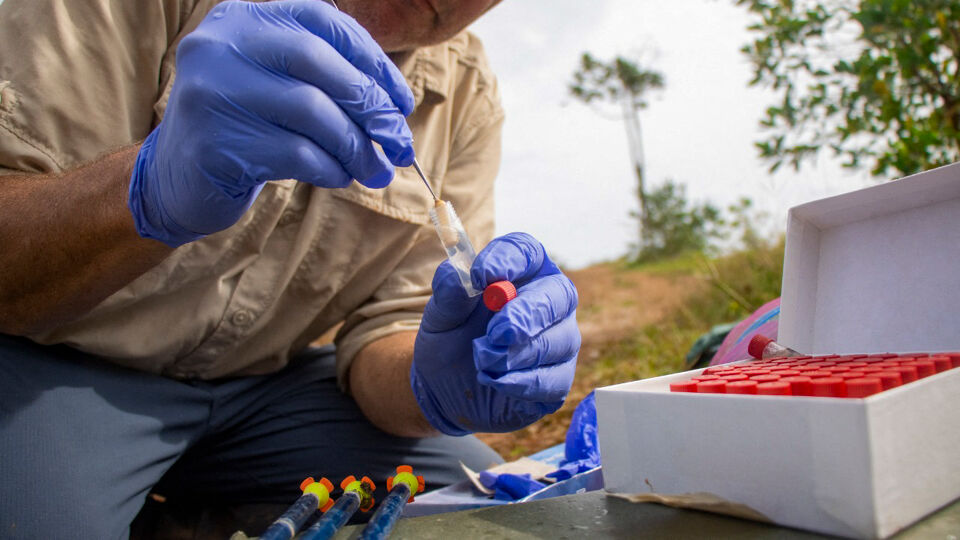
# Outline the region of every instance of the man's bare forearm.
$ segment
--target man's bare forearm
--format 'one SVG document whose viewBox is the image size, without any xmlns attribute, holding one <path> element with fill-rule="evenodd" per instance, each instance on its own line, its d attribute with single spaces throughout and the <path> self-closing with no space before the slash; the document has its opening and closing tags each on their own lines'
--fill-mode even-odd
<svg viewBox="0 0 960 540">
<path fill-rule="evenodd" d="M 137 233 L 127 205 L 127 190 L 138 147 L 128 147 L 64 173 L 52 175 L 0 175 L 0 328 L 0 332 L 19 335 L 41 332 L 78 317 L 169 255 L 171 249 L 162 243 L 141 238 Z"/>
<path fill-rule="evenodd" d="M 372 423 L 385 432 L 404 437 L 421 437 L 438 435 L 437 431 L 426 421 L 414 397 L 410 384 L 410 370 L 416 333 L 404 332 L 391 335 L 369 344 L 358 353 L 351 365 L 349 376 L 351 391 L 361 410 Z"/>
</svg>

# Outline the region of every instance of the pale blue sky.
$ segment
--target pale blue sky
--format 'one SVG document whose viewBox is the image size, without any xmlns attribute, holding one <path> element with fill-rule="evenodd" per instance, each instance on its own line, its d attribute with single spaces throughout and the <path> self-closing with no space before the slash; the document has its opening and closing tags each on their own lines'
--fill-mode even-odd
<svg viewBox="0 0 960 540">
<path fill-rule="evenodd" d="M 751 144 L 761 136 L 757 121 L 774 94 L 746 86 L 752 73 L 739 48 L 749 40 L 747 13 L 729 0 L 596 0 L 592 2 L 507 0 L 479 20 L 472 28 L 483 40 L 499 80 L 506 113 L 503 162 L 497 185 L 498 234 L 522 229 L 538 237 L 561 262 L 574 268 L 623 255 L 635 236 L 635 223 L 627 216 L 636 203 L 623 126 L 568 98 L 566 86 L 583 50 L 605 59 L 617 54 L 634 56 L 666 76 L 666 89 L 655 96 L 642 116 L 648 180 L 656 185 L 668 177 L 687 184 L 690 197 L 726 206 L 746 194 L 771 215 L 772 224 L 782 229 L 789 206 L 869 185 L 866 173 L 849 173 L 828 157 L 796 174 L 792 170 L 769 176 Z"/>
</svg>

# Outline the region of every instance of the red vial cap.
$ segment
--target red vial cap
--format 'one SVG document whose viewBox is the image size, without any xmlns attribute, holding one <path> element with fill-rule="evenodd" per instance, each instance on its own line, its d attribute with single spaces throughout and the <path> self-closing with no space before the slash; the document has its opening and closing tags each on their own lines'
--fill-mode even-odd
<svg viewBox="0 0 960 540">
<path fill-rule="evenodd" d="M 835 374 L 835 376 L 839 377 L 845 380 L 860 378 L 865 377 L 866 373 L 862 371 L 856 370 L 849 371 Z"/>
<path fill-rule="evenodd" d="M 923 378 L 936 374 L 936 369 L 935 364 L 931 361 L 925 359 L 923 360 L 914 360 L 908 364 L 917 368 L 918 377 Z"/>
<path fill-rule="evenodd" d="M 700 375 L 692 378 L 693 381 L 701 382 L 702 381 L 717 380 L 721 379 L 719 375 L 714 375 L 710 374 L 712 375 Z"/>
<path fill-rule="evenodd" d="M 866 367 L 868 365 L 866 362 L 858 361 L 853 361 L 843 364 L 847 367 L 854 368 L 862 367 Z"/>
<path fill-rule="evenodd" d="M 730 374 L 720 375 L 720 379 L 730 382 L 746 380 L 749 378 L 745 375 L 740 374 L 736 373 L 734 374 Z"/>
<path fill-rule="evenodd" d="M 759 375 L 751 376 L 750 379 L 755 381 L 759 383 L 774 382 L 780 379 L 780 375 L 770 374 L 763 374 Z"/>
<path fill-rule="evenodd" d="M 945 356 L 931 356 L 926 359 L 934 363 L 937 373 L 951 369 L 952 367 L 950 358 Z"/>
<path fill-rule="evenodd" d="M 517 292 L 515 286 L 509 281 L 499 281 L 491 284 L 486 287 L 483 293 L 483 301 L 487 308 L 495 312 L 500 311 L 506 304 L 517 296 Z"/>
<path fill-rule="evenodd" d="M 790 376 L 781 378 L 780 381 L 790 385 L 791 393 L 792 395 L 801 396 L 808 396 L 812 395 L 812 378 L 805 376 Z"/>
<path fill-rule="evenodd" d="M 772 374 L 778 375 L 782 378 L 783 377 L 798 376 L 802 374 L 802 372 L 794 369 L 789 369 L 787 370 L 781 370 L 773 371 Z"/>
<path fill-rule="evenodd" d="M 882 372 L 872 373 L 868 376 L 880 379 L 883 390 L 885 390 L 899 386 L 903 383 L 901 374 L 893 371 L 880 371 Z"/>
<path fill-rule="evenodd" d="M 697 392 L 698 383 L 694 381 L 682 381 L 684 382 L 672 383 L 670 384 L 670 388 L 671 392 Z"/>
<path fill-rule="evenodd" d="M 916 367 L 911 365 L 902 365 L 888 369 L 889 371 L 899 373 L 904 384 L 906 384 L 918 380 L 919 377 L 918 372 Z"/>
<path fill-rule="evenodd" d="M 709 380 L 711 381 L 697 382 L 697 393 L 725 393 L 725 389 L 728 381 L 722 380 Z"/>
<path fill-rule="evenodd" d="M 812 395 L 823 397 L 845 397 L 846 393 L 843 379 L 832 377 L 826 377 L 812 380 Z"/>
<path fill-rule="evenodd" d="M 802 373 L 804 373 L 818 370 L 818 368 L 812 366 L 806 365 L 796 365 L 798 366 L 794 366 L 793 370 Z"/>
<path fill-rule="evenodd" d="M 748 353 L 755 358 L 762 358 L 763 351 L 769 343 L 774 342 L 771 338 L 758 334 L 751 339 L 748 345 Z"/>
<path fill-rule="evenodd" d="M 742 370 L 740 373 L 749 377 L 752 376 L 771 374 L 771 371 L 767 369 L 749 369 L 747 370 Z"/>
<path fill-rule="evenodd" d="M 827 371 L 833 373 L 839 373 L 846 372 L 851 369 L 847 366 L 835 365 L 831 366 L 822 367 L 822 370 Z"/>
<path fill-rule="evenodd" d="M 758 385 L 757 381 L 747 380 L 737 381 L 729 382 L 726 386 L 726 394 L 756 394 Z"/>
<path fill-rule="evenodd" d="M 814 379 L 821 378 L 832 377 L 833 373 L 823 370 L 817 370 L 813 371 L 808 371 L 803 374 Z"/>
<path fill-rule="evenodd" d="M 757 395 L 791 395 L 790 385 L 787 383 L 778 381 L 776 382 L 759 382 L 757 386 Z"/>
<path fill-rule="evenodd" d="M 942 355 L 950 358 L 952 367 L 955 368 L 960 367 L 960 353 L 945 353 Z"/>
<path fill-rule="evenodd" d="M 865 367 L 856 368 L 857 370 L 865 373 L 874 373 L 884 371 L 884 367 L 879 366 L 872 364 Z"/>
<path fill-rule="evenodd" d="M 865 377 L 863 378 L 857 378 L 846 380 L 846 385 L 847 397 L 854 398 L 860 398 L 869 396 L 878 393 L 882 391 L 882 384 L 879 379 L 870 377 L 870 378 Z"/>
</svg>

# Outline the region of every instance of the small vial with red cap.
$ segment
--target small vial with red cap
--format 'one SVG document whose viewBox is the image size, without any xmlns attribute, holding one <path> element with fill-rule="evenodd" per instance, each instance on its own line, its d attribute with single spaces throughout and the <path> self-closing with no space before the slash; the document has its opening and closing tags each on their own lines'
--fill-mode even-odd
<svg viewBox="0 0 960 540">
<path fill-rule="evenodd" d="M 434 207 L 429 210 L 429 215 L 433 223 L 450 262 L 456 271 L 459 279 L 468 296 L 474 297 L 482 293 L 484 304 L 492 311 L 499 311 L 508 302 L 518 295 L 515 287 L 510 281 L 499 281 L 491 284 L 483 291 L 478 291 L 473 287 L 470 272 L 473 263 L 476 257 L 476 253 L 462 223 L 450 202 L 436 199 Z"/>
<path fill-rule="evenodd" d="M 779 357 L 797 357 L 804 356 L 803 354 L 781 345 L 770 338 L 757 333 L 751 340 L 748 345 L 748 353 L 753 357 L 759 359 L 765 359 Z"/>
</svg>

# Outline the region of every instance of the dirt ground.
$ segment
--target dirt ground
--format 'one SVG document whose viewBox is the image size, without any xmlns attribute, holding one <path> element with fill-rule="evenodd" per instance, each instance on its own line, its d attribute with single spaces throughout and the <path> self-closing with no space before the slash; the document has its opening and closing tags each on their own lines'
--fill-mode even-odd
<svg viewBox="0 0 960 540">
<path fill-rule="evenodd" d="M 572 412 L 578 402 L 593 389 L 594 383 L 590 375 L 592 363 L 597 360 L 603 347 L 626 338 L 645 326 L 659 321 L 664 317 L 673 313 L 701 283 L 693 276 L 666 276 L 625 269 L 613 264 L 599 264 L 581 270 L 566 272 L 578 289 L 579 301 L 577 316 L 582 336 L 582 345 L 578 361 L 577 376 L 564 407 L 557 412 L 520 431 L 503 434 L 479 434 L 478 437 L 491 446 L 506 459 L 514 459 L 563 442 Z"/>
</svg>

